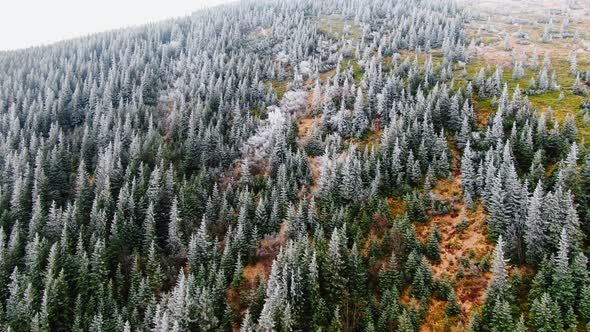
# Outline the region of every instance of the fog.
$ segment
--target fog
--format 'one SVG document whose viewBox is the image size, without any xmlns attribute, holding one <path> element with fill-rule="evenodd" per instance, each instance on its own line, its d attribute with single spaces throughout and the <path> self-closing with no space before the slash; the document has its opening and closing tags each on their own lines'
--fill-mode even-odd
<svg viewBox="0 0 590 332">
<path fill-rule="evenodd" d="M 169 0 L 165 1 L 147 0 L 54 0 L 50 1 L 42 0 L 25 0 L 13 1 L 9 0 L 0 5 L 0 50 L 10 50 L 19 49 L 46 44 L 108 30 L 144 24 L 169 18 L 188 15 L 196 10 L 229 2 L 232 0 Z"/>
</svg>

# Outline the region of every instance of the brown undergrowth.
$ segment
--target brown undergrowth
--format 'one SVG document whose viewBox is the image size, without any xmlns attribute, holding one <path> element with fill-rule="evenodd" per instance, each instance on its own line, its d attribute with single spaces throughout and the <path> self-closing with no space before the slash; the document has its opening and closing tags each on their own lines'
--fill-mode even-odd
<svg viewBox="0 0 590 332">
<path fill-rule="evenodd" d="M 491 275 L 483 266 L 482 262 L 487 262 L 490 258 L 494 248 L 488 240 L 487 233 L 486 216 L 483 208 L 479 203 L 475 211 L 466 210 L 462 202 L 455 199 L 462 194 L 459 176 L 455 175 L 452 179 L 441 180 L 432 191 L 440 198 L 453 202 L 453 209 L 449 214 L 433 216 L 430 222 L 417 225 L 416 230 L 418 238 L 425 243 L 433 226 L 437 226 L 441 235 L 440 245 L 440 262 L 432 265 L 433 276 L 435 280 L 449 280 L 457 297 L 457 302 L 461 310 L 459 318 L 463 325 L 467 322 L 469 313 L 481 306 L 485 298 L 485 291 Z M 445 317 L 446 303 L 438 300 L 432 300 L 424 322 L 421 326 L 421 331 L 442 331 L 446 321 Z M 469 225 L 463 230 L 457 227 L 463 219 L 461 213 L 465 213 Z M 456 325 L 457 320 L 449 319 L 447 324 Z"/>
</svg>

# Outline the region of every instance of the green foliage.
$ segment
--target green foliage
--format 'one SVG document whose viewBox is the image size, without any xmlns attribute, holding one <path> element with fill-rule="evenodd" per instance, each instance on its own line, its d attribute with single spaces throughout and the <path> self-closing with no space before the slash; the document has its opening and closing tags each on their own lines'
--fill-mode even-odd
<svg viewBox="0 0 590 332">
<path fill-rule="evenodd" d="M 465 217 L 462 218 L 462 219 L 455 227 L 457 231 L 457 232 L 461 233 L 465 231 L 470 225 L 470 224 L 469 220 Z"/>
<path fill-rule="evenodd" d="M 539 299 L 535 299 L 532 304 L 530 314 L 531 328 L 535 331 L 541 331 L 545 332 L 554 331 L 563 331 L 563 324 L 561 318 L 561 314 L 558 306 L 546 292 Z"/>
<path fill-rule="evenodd" d="M 589 324 L 590 298 L 586 240 L 590 235 L 590 161 L 586 147 L 575 142 L 585 134 L 586 103 L 577 118 L 566 113 L 581 105 L 588 78 L 570 58 L 571 76 L 564 77 L 564 59 L 516 59 L 513 70 L 457 63 L 473 59 L 475 47 L 485 36 L 469 41 L 464 9 L 450 0 L 403 2 L 403 11 L 397 2 L 353 1 L 349 3 L 313 1 L 282 1 L 234 5 L 136 29 L 124 30 L 37 49 L 0 54 L 0 302 L 0 327 L 14 331 L 224 331 L 238 328 L 242 331 L 418 331 L 431 311 L 431 296 L 443 301 L 444 329 L 449 331 L 462 313 L 457 298 L 461 287 L 492 268 L 484 306 L 467 313 L 472 331 L 559 330 Z M 478 222 L 486 216 L 490 240 L 498 240 L 494 255 L 471 247 L 467 257 L 449 256 L 466 250 L 449 249 L 441 258 L 441 238 L 463 241 L 461 234 L 473 226 L 464 213 L 456 220 L 462 202 Z M 450 285 L 446 277 L 434 282 L 432 268 L 442 260 L 457 272 Z M 525 278 L 508 270 L 508 257 L 512 266 L 530 262 Z M 530 89 L 523 94 L 519 87 L 531 81 Z M 400 300 L 410 294 L 412 305 Z M 316 81 L 311 95 L 308 83 Z"/>
<path fill-rule="evenodd" d="M 423 199 L 415 192 L 410 194 L 406 195 L 405 199 L 406 207 L 406 212 L 410 220 L 420 222 L 424 222 L 428 220 L 428 216 L 426 212 Z"/>
<path fill-rule="evenodd" d="M 438 234 L 437 236 L 437 231 L 433 228 L 430 233 L 428 240 L 426 250 L 427 248 L 427 255 L 430 260 L 435 263 L 438 263 L 440 260 L 439 236 Z"/>
<path fill-rule="evenodd" d="M 454 316 L 458 315 L 461 311 L 456 299 L 454 292 L 450 292 L 447 298 L 448 303 L 447 304 L 446 313 L 450 316 Z"/>
</svg>

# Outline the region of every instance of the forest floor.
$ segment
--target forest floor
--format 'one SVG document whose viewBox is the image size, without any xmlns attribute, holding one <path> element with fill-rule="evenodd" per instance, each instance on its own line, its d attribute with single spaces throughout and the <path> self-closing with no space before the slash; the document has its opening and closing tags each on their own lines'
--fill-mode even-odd
<svg viewBox="0 0 590 332">
<path fill-rule="evenodd" d="M 481 262 L 489 261 L 494 247 L 488 240 L 487 234 L 486 217 L 483 207 L 479 204 L 474 211 L 469 211 L 458 198 L 462 193 L 459 176 L 454 174 L 453 178 L 439 181 L 437 185 L 432 191 L 438 198 L 452 202 L 453 208 L 451 212 L 447 214 L 433 216 L 430 222 L 417 224 L 416 229 L 418 237 L 425 244 L 431 229 L 436 225 L 441 235 L 440 245 L 440 262 L 432 264 L 433 276 L 435 280 L 447 280 L 453 289 L 457 297 L 457 302 L 461 309 L 460 319 L 463 325 L 468 321 L 468 313 L 482 305 L 485 298 L 485 292 L 491 274 L 481 267 Z M 432 300 L 426 317 L 421 326 L 421 331 L 444 331 L 446 302 L 436 300 Z M 458 227 L 463 220 L 463 212 L 469 225 L 462 229 Z M 449 319 L 449 324 L 456 325 L 458 319 Z M 464 274 L 460 279 L 457 274 Z"/>
</svg>

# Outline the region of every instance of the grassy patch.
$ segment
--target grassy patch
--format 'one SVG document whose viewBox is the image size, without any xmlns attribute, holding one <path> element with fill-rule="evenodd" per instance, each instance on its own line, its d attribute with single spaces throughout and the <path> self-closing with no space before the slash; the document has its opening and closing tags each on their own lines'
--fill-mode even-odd
<svg viewBox="0 0 590 332">
<path fill-rule="evenodd" d="M 269 82 L 271 83 L 271 84 L 276 93 L 279 100 L 282 99 L 283 96 L 286 91 L 287 86 L 289 82 L 288 80 L 282 81 L 273 80 Z"/>
<path fill-rule="evenodd" d="M 528 98 L 534 108 L 542 112 L 546 111 L 550 106 L 553 111 L 554 116 L 562 125 L 565 120 L 567 114 L 577 115 L 580 110 L 580 105 L 585 98 L 573 94 L 572 89 L 575 79 L 569 72 L 570 65 L 568 59 L 558 59 L 552 58 L 550 75 L 555 70 L 558 83 L 564 93 L 564 98 L 560 100 L 560 91 L 551 91 L 538 95 L 529 96 Z M 514 81 L 512 79 L 513 68 L 504 68 L 504 81 L 508 86 L 511 96 L 518 85 L 522 91 L 526 90 L 532 77 L 536 77 L 538 73 L 528 69 L 525 70 L 525 75 L 522 79 Z M 490 115 L 495 113 L 496 107 L 491 104 L 491 97 L 481 101 L 474 97 L 474 104 L 478 125 L 485 125 Z M 467 78 L 458 78 L 456 81 L 464 86 L 469 80 L 473 80 L 482 67 L 486 67 L 486 65 L 478 60 L 467 65 Z M 590 127 L 582 125 L 582 119 L 578 117 L 577 122 L 579 133 L 579 138 L 589 141 L 590 137 Z M 578 68 L 587 68 L 587 62 L 580 60 Z"/>
<path fill-rule="evenodd" d="M 360 67 L 356 61 L 354 61 L 352 62 L 353 72 L 353 76 L 356 83 L 360 82 L 364 74 L 361 70 Z"/>
<path fill-rule="evenodd" d="M 478 101 L 476 96 L 474 103 L 474 107 L 477 121 L 478 125 L 483 126 L 487 125 L 489 117 L 495 113 L 496 109 L 492 104 L 491 99 L 479 100 Z"/>
<path fill-rule="evenodd" d="M 352 21 L 346 19 L 340 15 L 322 16 L 317 22 L 318 28 L 325 33 L 333 38 L 338 39 L 342 38 L 343 36 L 351 38 L 354 41 L 360 41 L 362 36 L 362 28 L 356 24 Z"/>
</svg>

